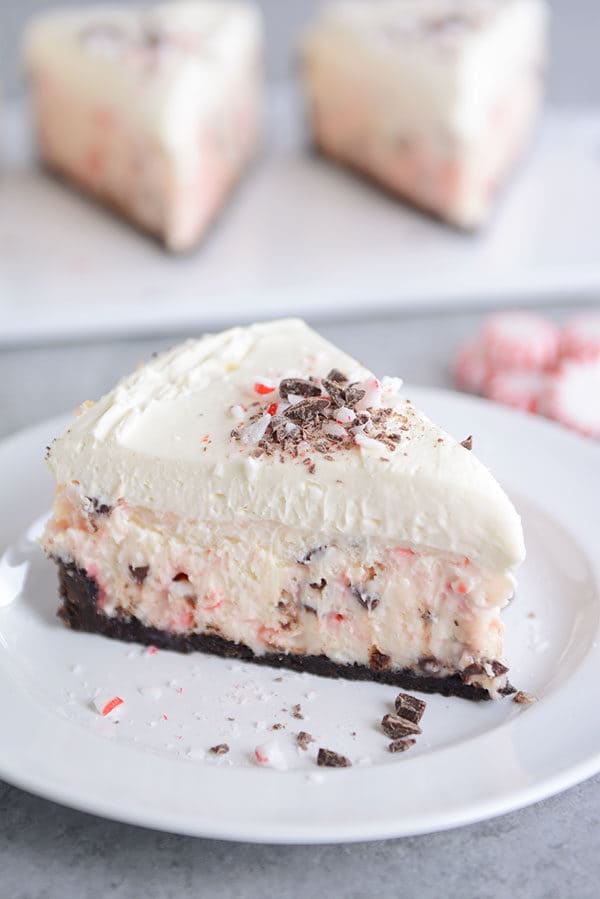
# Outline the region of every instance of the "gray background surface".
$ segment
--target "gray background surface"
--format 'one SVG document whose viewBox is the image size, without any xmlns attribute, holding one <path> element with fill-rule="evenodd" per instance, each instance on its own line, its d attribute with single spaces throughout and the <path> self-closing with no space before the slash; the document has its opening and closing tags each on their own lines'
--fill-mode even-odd
<svg viewBox="0 0 600 899">
<path fill-rule="evenodd" d="M 441 834 L 401 840 L 349 846 L 301 847 L 251 846 L 178 837 L 104 821 L 28 795 L 0 781 L 0 899 L 186 899 L 190 897 L 236 897 L 240 899 L 315 897 L 404 897 L 408 899 L 501 899 L 516 896 L 537 899 L 590 899 L 599 895 L 600 863 L 600 780 L 599 776 L 561 796 L 500 819 Z M 0 350 L 0 436 L 75 406 L 84 398 L 98 396 L 140 360 L 181 334 L 162 339 Z M 410 382 L 449 387 L 448 366 L 456 346 L 479 326 L 483 314 L 407 315 L 369 320 L 367 297 L 364 321 L 320 324 L 320 331 L 379 371 L 400 374 Z M 600 99 L 600 0 L 554 0 L 553 62 L 549 79 L 551 101 L 566 104 L 597 103 Z M 269 71 L 274 78 L 289 74 L 294 33 L 319 3 L 315 0 L 262 0 L 269 34 Z M 0 0 L 0 80 L 8 94 L 22 89 L 17 63 L 19 35 L 30 12 L 52 5 L 51 0 Z"/>
</svg>

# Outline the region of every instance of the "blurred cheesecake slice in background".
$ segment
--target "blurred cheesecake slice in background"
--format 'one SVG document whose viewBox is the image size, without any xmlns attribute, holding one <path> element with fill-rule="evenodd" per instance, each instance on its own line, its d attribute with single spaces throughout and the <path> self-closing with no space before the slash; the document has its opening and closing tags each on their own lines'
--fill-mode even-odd
<svg viewBox="0 0 600 899">
<path fill-rule="evenodd" d="M 303 67 L 309 111 L 316 143 L 325 154 L 364 173 L 417 206 L 461 228 L 474 229 L 485 223 L 498 189 L 527 144 L 540 107 L 546 51 L 546 8 L 542 0 L 367 0 L 352 0 L 327 5 L 303 42 Z"/>
<path fill-rule="evenodd" d="M 25 46 L 26 64 L 32 79 L 40 154 L 48 165 L 122 213 L 129 220 L 160 238 L 173 251 L 184 251 L 198 242 L 222 207 L 257 145 L 262 87 L 262 23 L 254 7 L 242 3 L 178 2 L 137 8 L 123 4 L 55 10 L 37 17 L 27 30 Z"/>
</svg>

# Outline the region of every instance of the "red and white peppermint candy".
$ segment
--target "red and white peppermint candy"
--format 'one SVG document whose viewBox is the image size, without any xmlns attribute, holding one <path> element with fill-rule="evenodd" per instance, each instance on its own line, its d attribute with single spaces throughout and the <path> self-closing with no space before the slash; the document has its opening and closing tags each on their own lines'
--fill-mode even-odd
<svg viewBox="0 0 600 899">
<path fill-rule="evenodd" d="M 600 358 L 600 313 L 591 312 L 574 317 L 566 323 L 561 333 L 560 350 L 562 358 L 569 358 L 583 361 Z"/>
<path fill-rule="evenodd" d="M 565 361 L 558 372 L 552 377 L 546 393 L 545 406 L 549 416 L 583 435 L 600 439 L 600 358 L 584 362 L 572 360 Z"/>
<path fill-rule="evenodd" d="M 555 325 L 538 315 L 524 311 L 497 313 L 489 318 L 484 326 L 482 334 L 482 343 L 484 354 L 492 371 L 510 370 L 533 370 L 550 369 L 555 365 L 558 357 L 559 333 Z"/>
<path fill-rule="evenodd" d="M 93 698 L 93 705 L 96 711 L 103 717 L 110 717 L 115 720 L 119 719 L 123 713 L 124 700 L 117 695 L 111 694 L 104 694 L 102 693 Z"/>
<path fill-rule="evenodd" d="M 490 399 L 523 411 L 532 412 L 542 412 L 543 398 L 547 383 L 547 376 L 543 372 L 531 371 L 505 371 L 492 374 L 485 385 L 485 396 Z"/>
<path fill-rule="evenodd" d="M 286 770 L 288 766 L 280 746 L 277 741 L 268 741 L 255 748 L 254 755 L 255 762 L 260 766 L 273 768 L 277 770 Z"/>
<path fill-rule="evenodd" d="M 458 387 L 466 391 L 477 394 L 481 393 L 488 375 L 488 366 L 482 346 L 477 340 L 465 345 L 459 350 L 454 363 L 454 379 Z"/>
</svg>

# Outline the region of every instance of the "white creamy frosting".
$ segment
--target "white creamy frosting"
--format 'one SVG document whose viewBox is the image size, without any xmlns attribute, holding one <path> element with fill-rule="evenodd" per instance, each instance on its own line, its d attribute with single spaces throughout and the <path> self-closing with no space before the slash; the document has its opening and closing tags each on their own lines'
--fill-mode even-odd
<svg viewBox="0 0 600 899">
<path fill-rule="evenodd" d="M 106 104 L 126 121 L 150 133 L 162 147 L 173 152 L 180 151 L 193 142 L 199 115 L 218 115 L 223 94 L 242 79 L 259 78 L 262 29 L 260 15 L 254 6 L 244 3 L 225 3 L 206 0 L 149 5 L 112 4 L 53 10 L 37 16 L 27 30 L 25 48 L 26 63 L 36 77 L 75 85 L 91 104 Z"/>
<path fill-rule="evenodd" d="M 110 504 L 120 499 L 131 505 L 205 521 L 248 523 L 259 520 L 276 522 L 316 534 L 381 537 L 409 546 L 423 546 L 472 558 L 489 572 L 514 568 L 525 557 L 520 519 L 501 487 L 476 457 L 414 409 L 406 399 L 398 400 L 398 408 L 407 418 L 407 428 L 394 452 L 381 444 L 338 449 L 329 459 L 312 452 L 314 467 L 279 451 L 254 458 L 255 447 L 230 437 L 237 408 L 269 397 L 256 394 L 255 384 L 275 384 L 283 377 L 324 377 L 335 367 L 354 381 L 368 377 L 371 373 L 298 320 L 283 320 L 230 330 L 184 343 L 150 360 L 94 405 L 89 406 L 52 445 L 48 462 L 59 483 L 76 482 L 83 494 Z"/>
<path fill-rule="evenodd" d="M 490 108 L 524 68 L 543 64 L 545 51 L 546 9 L 544 0 L 342 0 L 325 6 L 304 42 L 305 58 L 309 65 L 318 65 L 325 80 L 330 66 L 351 74 L 360 96 L 362 83 L 379 84 L 389 96 L 384 118 L 393 132 L 400 130 L 413 137 L 436 128 L 440 138 L 466 143 L 478 137 L 488 118 Z"/>
</svg>

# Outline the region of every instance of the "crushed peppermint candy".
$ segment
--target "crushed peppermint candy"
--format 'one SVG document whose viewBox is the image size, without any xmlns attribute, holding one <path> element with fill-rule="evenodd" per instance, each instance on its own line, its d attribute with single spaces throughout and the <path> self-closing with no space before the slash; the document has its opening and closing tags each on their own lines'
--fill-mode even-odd
<svg viewBox="0 0 600 899">
<path fill-rule="evenodd" d="M 372 375 L 360 382 L 352 382 L 340 371 L 333 369 L 324 377 L 299 378 L 295 377 L 283 378 L 278 384 L 262 379 L 253 385 L 254 393 L 266 398 L 264 404 L 259 400 L 252 402 L 247 410 L 240 406 L 231 406 L 230 413 L 237 423 L 231 434 L 232 439 L 255 449 L 252 454 L 256 458 L 263 454 L 272 455 L 277 452 L 297 458 L 316 451 L 326 460 L 333 458 L 332 453 L 342 449 L 374 450 L 380 455 L 387 450 L 393 453 L 408 430 L 412 411 L 408 402 L 400 405 L 399 393 L 402 382 L 395 378 L 384 378 L 381 382 Z M 243 416 L 237 417 L 241 409 Z"/>
<path fill-rule="evenodd" d="M 114 720 L 118 720 L 122 710 L 119 708 L 124 705 L 124 701 L 121 697 L 113 695 L 100 694 L 93 699 L 93 705 L 96 711 L 103 717 L 110 717 Z"/>
<path fill-rule="evenodd" d="M 286 770 L 288 766 L 280 746 L 276 741 L 268 741 L 254 748 L 254 758 L 257 764 L 263 767 L 270 767 L 281 771 Z"/>
</svg>

